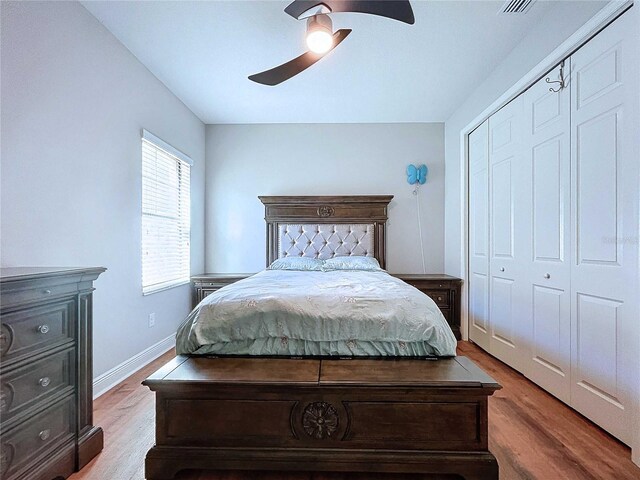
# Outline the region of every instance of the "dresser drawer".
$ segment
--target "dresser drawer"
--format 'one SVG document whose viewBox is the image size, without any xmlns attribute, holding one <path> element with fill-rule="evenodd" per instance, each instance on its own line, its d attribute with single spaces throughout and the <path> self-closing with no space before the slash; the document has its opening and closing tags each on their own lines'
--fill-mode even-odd
<svg viewBox="0 0 640 480">
<path fill-rule="evenodd" d="M 77 294 L 79 285 L 75 282 L 69 283 L 57 283 L 49 281 L 35 284 L 29 284 L 19 283 L 12 288 L 2 288 L 3 308 L 38 303 L 58 299 L 62 296 L 68 297 Z"/>
<path fill-rule="evenodd" d="M 39 463 L 47 459 L 62 446 L 66 443 L 72 441 L 75 435 L 74 408 L 74 397 L 70 396 L 64 400 L 55 404 L 28 420 L 8 430 L 3 432 L 0 447 L 0 477 L 6 480 L 11 480 L 19 477 L 31 466 Z"/>
<path fill-rule="evenodd" d="M 72 393 L 74 388 L 73 368 L 74 354 L 74 349 L 68 349 L 45 357 L 40 360 L 12 370 L 6 374 L 3 370 L 0 380 L 0 419 L 3 425 L 18 414 L 35 405 L 49 401 L 53 397 L 60 394 Z"/>
<path fill-rule="evenodd" d="M 448 308 L 450 307 L 450 296 L 448 290 L 423 290 L 423 292 L 429 296 L 439 307 L 443 307 Z"/>
<path fill-rule="evenodd" d="M 70 299 L 8 313 L 3 315 L 0 335 L 0 347 L 1 361 L 5 366 L 26 356 L 35 354 L 46 349 L 72 341 L 75 335 L 74 331 L 76 308 L 74 300 Z"/>
</svg>

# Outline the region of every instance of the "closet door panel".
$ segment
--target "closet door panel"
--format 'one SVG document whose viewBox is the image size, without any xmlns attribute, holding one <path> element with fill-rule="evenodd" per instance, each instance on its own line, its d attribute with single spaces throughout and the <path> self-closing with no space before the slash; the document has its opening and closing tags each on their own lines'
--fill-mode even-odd
<svg viewBox="0 0 640 480">
<path fill-rule="evenodd" d="M 522 97 L 518 97 L 489 119 L 489 163 L 490 259 L 489 265 L 490 277 L 490 352 L 501 360 L 519 370 L 523 371 L 527 355 L 526 321 L 523 306 L 530 297 L 524 289 L 523 279 L 525 272 L 523 263 L 528 254 L 522 242 L 530 234 L 527 219 L 530 215 L 526 207 L 527 192 L 522 187 L 529 172 L 523 161 L 521 140 L 522 108 Z"/>
<path fill-rule="evenodd" d="M 532 148 L 533 233 L 533 260 L 540 262 L 563 262 L 565 251 L 564 239 L 565 235 L 564 221 L 567 217 L 564 213 L 564 209 L 568 207 L 564 194 L 569 188 L 563 182 L 568 180 L 566 173 L 568 165 L 568 152 L 566 148 L 566 132 L 560 134 Z"/>
<path fill-rule="evenodd" d="M 565 305 L 568 294 L 565 289 L 556 289 L 537 285 L 533 285 L 533 303 L 532 307 L 533 315 L 532 359 L 535 363 L 532 367 L 533 372 L 532 377 L 543 377 L 538 383 L 556 395 L 564 393 L 562 383 L 566 378 L 568 387 L 569 372 L 568 363 L 569 351 L 563 349 L 568 343 L 570 332 L 568 326 L 567 310 Z M 536 368 L 542 370 L 535 372 Z M 567 396 L 565 401 L 570 401 Z"/>
<path fill-rule="evenodd" d="M 572 224 L 576 242 L 572 252 L 572 378 L 571 405 L 627 444 L 631 441 L 633 396 L 638 376 L 638 206 L 638 126 L 639 82 L 637 53 L 633 51 L 631 17 L 625 14 L 604 30 L 572 56 L 571 88 L 572 98 Z"/>
<path fill-rule="evenodd" d="M 622 409 L 621 396 L 618 379 L 619 373 L 617 366 L 618 362 L 618 340 L 615 334 L 620 327 L 619 320 L 619 310 L 623 302 L 604 297 L 584 294 L 577 294 L 577 341 L 576 345 L 577 363 L 576 377 L 578 386 L 588 392 L 597 396 L 603 401 L 618 409 Z"/>
<path fill-rule="evenodd" d="M 469 151 L 469 266 L 470 270 L 469 279 L 469 338 L 484 349 L 489 351 L 489 225 L 488 134 L 488 121 L 486 121 L 470 134 L 468 139 Z"/>
<path fill-rule="evenodd" d="M 576 185 L 577 193 L 576 197 L 577 233 L 577 255 L 579 264 L 603 266 L 608 264 L 614 267 L 619 265 L 618 260 L 622 253 L 621 245 L 616 241 L 622 219 L 617 204 L 621 200 L 617 176 L 619 170 L 618 143 L 619 107 L 607 112 L 598 113 L 583 123 L 577 125 L 576 134 Z"/>
<path fill-rule="evenodd" d="M 492 182 L 492 210 L 491 214 L 492 232 L 493 257 L 511 261 L 514 259 L 513 245 L 514 235 L 514 180 L 514 169 L 512 164 L 516 159 L 512 156 L 493 164 L 491 168 Z"/>
<path fill-rule="evenodd" d="M 570 109 L 568 88 L 550 92 L 550 84 L 544 79 L 559 80 L 569 69 L 569 62 L 565 61 L 564 66 L 559 66 L 531 87 L 524 95 L 525 120 L 523 127 L 524 160 L 531 173 L 526 179 L 530 190 L 531 232 L 530 243 L 524 246 L 532 253 L 525 259 L 527 268 L 526 287 L 531 293 L 531 302 L 525 305 L 530 347 L 526 373 L 532 380 L 567 403 L 570 399 L 570 267 L 567 256 L 570 246 L 570 140 Z M 556 90 L 559 84 L 552 84 Z"/>
<path fill-rule="evenodd" d="M 515 280 L 497 275 L 492 275 L 491 296 L 491 302 L 492 354 L 495 350 L 497 356 L 501 358 L 499 353 L 507 351 L 504 355 L 505 360 L 508 364 L 514 360 L 511 357 L 516 354 L 506 349 L 516 349 L 515 340 L 516 335 L 515 326 L 514 311 L 513 307 L 515 294 L 514 289 Z M 515 366 L 518 362 L 513 362 Z"/>
</svg>

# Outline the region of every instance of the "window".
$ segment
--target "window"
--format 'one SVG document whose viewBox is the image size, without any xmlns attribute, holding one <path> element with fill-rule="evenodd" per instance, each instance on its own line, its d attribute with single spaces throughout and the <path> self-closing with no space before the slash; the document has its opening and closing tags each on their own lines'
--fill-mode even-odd
<svg viewBox="0 0 640 480">
<path fill-rule="evenodd" d="M 143 295 L 189 282 L 190 278 L 190 175 L 191 159 L 143 129 L 142 148 L 142 285 Z"/>
</svg>

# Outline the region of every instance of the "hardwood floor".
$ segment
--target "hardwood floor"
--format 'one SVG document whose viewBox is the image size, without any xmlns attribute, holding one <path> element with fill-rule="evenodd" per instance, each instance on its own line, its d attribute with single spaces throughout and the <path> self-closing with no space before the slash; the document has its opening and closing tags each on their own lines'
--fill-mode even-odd
<svg viewBox="0 0 640 480">
<path fill-rule="evenodd" d="M 459 342 L 459 353 L 469 357 L 505 387 L 491 397 L 489 403 L 489 419 L 490 449 L 499 460 L 501 480 L 541 479 L 546 480 L 619 480 L 640 478 L 640 469 L 631 462 L 629 449 L 602 430 L 507 366 L 468 342 Z M 154 399 L 152 393 L 139 383 L 173 357 L 173 352 L 169 352 L 96 400 L 94 424 L 102 427 L 105 432 L 105 447 L 102 453 L 80 472 L 73 475 L 70 480 L 140 480 L 144 478 L 144 456 L 154 441 Z M 176 480 L 419 480 L 423 476 L 352 474 L 253 472 L 192 472 L 182 472 Z"/>
</svg>

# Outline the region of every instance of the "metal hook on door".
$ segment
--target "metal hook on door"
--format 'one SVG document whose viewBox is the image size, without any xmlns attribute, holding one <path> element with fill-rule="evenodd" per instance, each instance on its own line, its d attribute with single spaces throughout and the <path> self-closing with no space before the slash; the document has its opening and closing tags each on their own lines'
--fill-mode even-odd
<svg viewBox="0 0 640 480">
<path fill-rule="evenodd" d="M 564 75 L 564 66 L 565 62 L 563 60 L 560 66 L 560 70 L 559 72 L 560 80 L 550 80 L 549 76 L 545 80 L 547 83 L 552 84 L 558 83 L 559 86 L 556 90 L 552 87 L 548 88 L 550 92 L 557 93 L 561 90 L 566 87 Z"/>
</svg>

